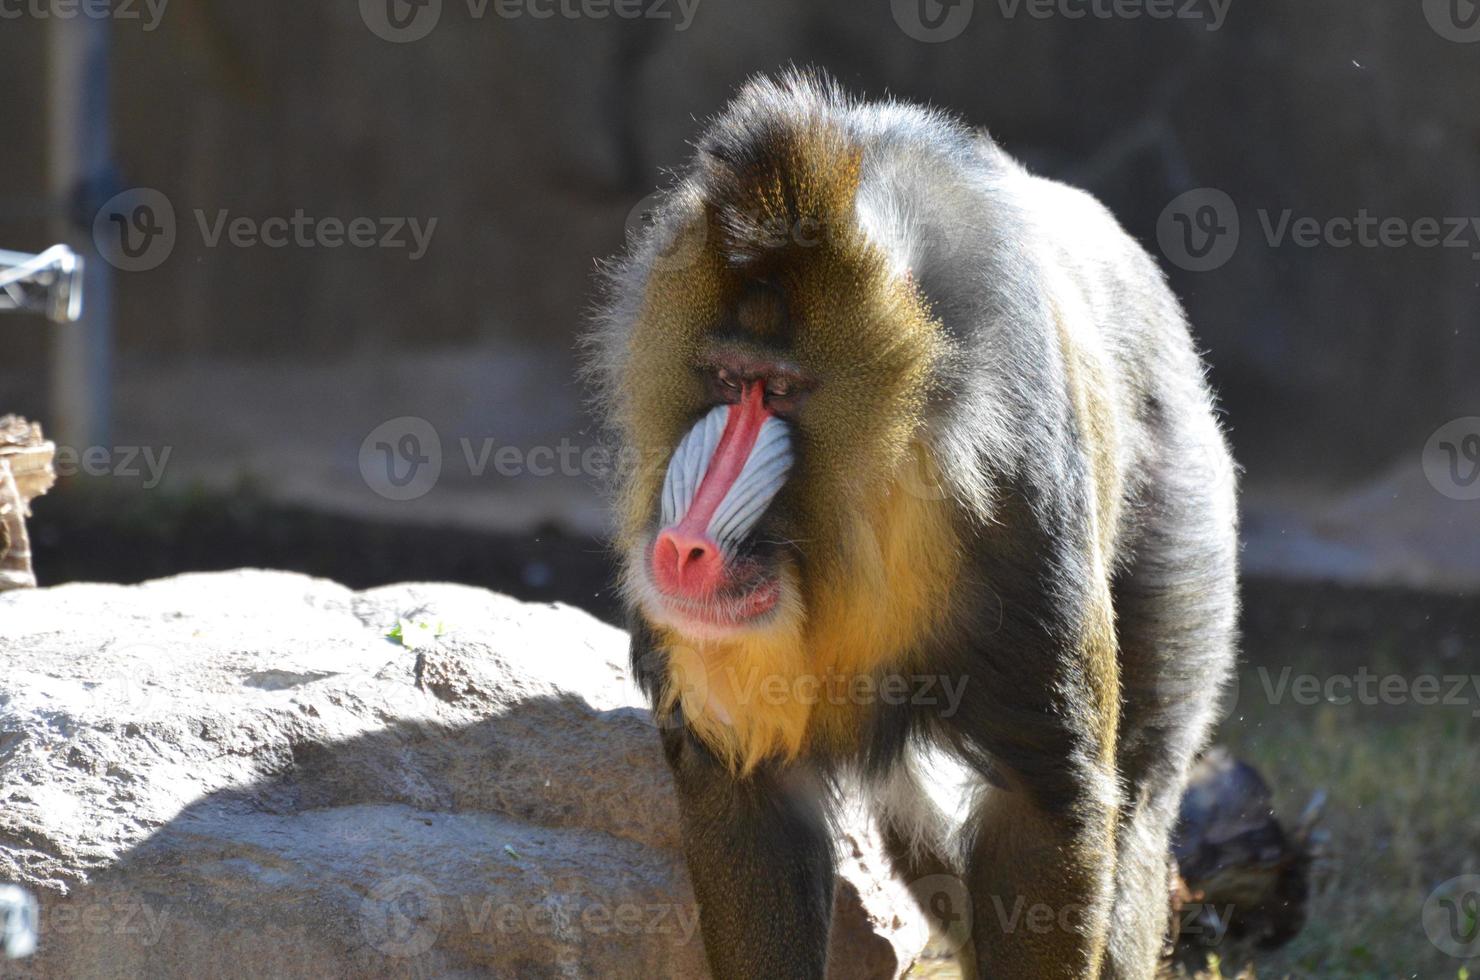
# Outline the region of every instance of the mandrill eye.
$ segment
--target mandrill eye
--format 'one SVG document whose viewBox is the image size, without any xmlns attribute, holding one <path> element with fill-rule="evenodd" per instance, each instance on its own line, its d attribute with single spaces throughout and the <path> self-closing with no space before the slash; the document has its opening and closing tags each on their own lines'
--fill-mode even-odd
<svg viewBox="0 0 1480 980">
<path fill-rule="evenodd" d="M 731 370 L 724 368 L 720 368 L 717 372 L 717 378 L 724 387 L 737 391 L 740 389 L 740 383 L 738 378 Z"/>
<path fill-rule="evenodd" d="M 790 395 L 792 391 L 791 383 L 785 379 L 779 379 L 771 381 L 767 386 L 766 391 L 767 395 L 778 398 L 784 398 Z"/>
</svg>

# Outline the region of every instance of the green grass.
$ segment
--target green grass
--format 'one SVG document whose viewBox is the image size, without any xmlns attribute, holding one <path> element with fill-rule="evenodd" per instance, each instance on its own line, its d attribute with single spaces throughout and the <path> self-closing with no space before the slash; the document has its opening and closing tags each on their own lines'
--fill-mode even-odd
<svg viewBox="0 0 1480 980">
<path fill-rule="evenodd" d="M 1329 795 L 1323 825 L 1330 834 L 1330 862 L 1314 883 L 1307 924 L 1299 936 L 1281 950 L 1250 955 L 1224 951 L 1221 967 L 1226 975 L 1250 965 L 1258 977 L 1385 978 L 1457 978 L 1467 963 L 1445 954 L 1428 940 L 1421 917 L 1425 902 L 1437 885 L 1458 875 L 1480 873 L 1480 723 L 1472 713 L 1480 709 L 1471 687 L 1465 704 L 1295 704 L 1287 697 L 1272 704 L 1257 667 L 1245 666 L 1237 708 L 1223 725 L 1219 739 L 1259 769 L 1275 791 L 1277 811 L 1289 822 L 1296 818 L 1315 789 L 1324 787 Z M 1323 678 L 1337 671 L 1350 674 L 1364 663 L 1375 672 L 1411 679 L 1420 674 L 1446 675 L 1480 671 L 1462 659 L 1409 658 L 1375 643 L 1366 656 L 1357 648 L 1339 660 L 1331 650 L 1287 658 L 1264 675 L 1275 679 L 1285 664 Z"/>
</svg>

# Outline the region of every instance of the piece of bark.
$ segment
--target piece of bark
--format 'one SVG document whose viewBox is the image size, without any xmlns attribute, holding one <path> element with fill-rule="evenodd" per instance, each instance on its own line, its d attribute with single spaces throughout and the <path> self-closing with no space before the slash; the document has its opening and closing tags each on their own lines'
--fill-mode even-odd
<svg viewBox="0 0 1480 980">
<path fill-rule="evenodd" d="M 36 586 L 26 522 L 30 514 L 30 501 L 50 489 L 55 481 L 54 465 L 55 445 L 44 438 L 40 425 L 13 415 L 0 416 L 0 590 Z"/>
</svg>

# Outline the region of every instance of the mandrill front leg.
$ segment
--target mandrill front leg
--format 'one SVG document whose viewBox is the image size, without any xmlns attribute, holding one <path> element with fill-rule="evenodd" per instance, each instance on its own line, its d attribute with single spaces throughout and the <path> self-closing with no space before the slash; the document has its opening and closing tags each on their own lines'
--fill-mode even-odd
<svg viewBox="0 0 1480 980">
<path fill-rule="evenodd" d="M 737 778 L 686 728 L 664 731 L 664 747 L 676 784 L 687 864 L 699 904 L 700 922 L 710 968 L 716 980 L 819 980 L 824 976 L 834 877 L 833 859 L 820 793 L 811 779 L 766 769 Z"/>
<path fill-rule="evenodd" d="M 1073 813 L 1049 810 L 1024 791 L 1001 790 L 989 793 L 977 817 L 980 830 L 971 863 L 970 876 L 979 976 L 984 980 L 1089 980 L 1101 976 L 1108 928 L 1114 848 L 1108 832 L 1109 811 L 1088 805 Z"/>
</svg>

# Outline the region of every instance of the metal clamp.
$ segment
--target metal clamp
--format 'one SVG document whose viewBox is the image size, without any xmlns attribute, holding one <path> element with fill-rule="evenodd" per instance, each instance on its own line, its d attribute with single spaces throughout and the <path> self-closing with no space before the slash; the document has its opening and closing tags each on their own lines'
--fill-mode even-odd
<svg viewBox="0 0 1480 980">
<path fill-rule="evenodd" d="M 51 321 L 59 323 L 76 322 L 82 313 L 82 281 L 83 259 L 68 246 L 58 244 L 37 255 L 0 250 L 0 312 L 43 312 Z"/>
</svg>

